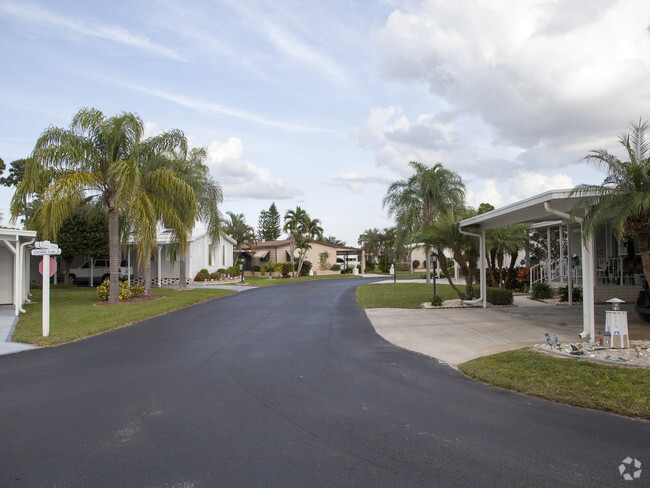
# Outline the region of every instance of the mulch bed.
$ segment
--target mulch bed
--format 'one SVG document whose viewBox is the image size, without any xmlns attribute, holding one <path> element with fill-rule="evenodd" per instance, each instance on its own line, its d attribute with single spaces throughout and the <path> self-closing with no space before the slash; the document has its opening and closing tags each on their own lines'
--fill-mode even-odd
<svg viewBox="0 0 650 488">
<path fill-rule="evenodd" d="M 164 298 L 164 296 L 159 295 L 155 295 L 147 296 L 141 295 L 141 296 L 129 298 L 130 299 L 123 300 L 117 303 L 111 303 L 108 301 L 102 301 L 95 304 L 96 305 L 121 305 L 126 304 L 146 302 Z"/>
</svg>

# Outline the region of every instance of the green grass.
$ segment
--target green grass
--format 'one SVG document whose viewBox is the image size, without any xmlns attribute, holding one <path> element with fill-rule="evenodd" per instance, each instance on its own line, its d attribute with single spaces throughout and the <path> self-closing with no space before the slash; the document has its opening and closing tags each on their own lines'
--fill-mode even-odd
<svg viewBox="0 0 650 488">
<path fill-rule="evenodd" d="M 234 293 L 234 291 L 217 289 L 194 289 L 181 291 L 165 288 L 152 290 L 154 295 L 160 295 L 165 298 L 145 302 L 110 305 L 95 305 L 98 301 L 96 290 L 92 288 L 51 289 L 50 304 L 50 336 L 42 337 L 42 314 L 41 289 L 33 289 L 32 303 L 25 306 L 26 313 L 20 317 L 12 341 L 45 346 L 60 344 L 80 339 L 136 322 L 210 299 Z"/>
<path fill-rule="evenodd" d="M 491 385 L 565 404 L 604 411 L 622 415 L 650 420 L 650 371 L 646 370 L 606 365 L 573 359 L 555 358 L 524 350 L 516 350 L 476 359 L 460 365 L 460 370 L 471 378 Z"/>
<path fill-rule="evenodd" d="M 433 293 L 433 286 L 422 283 L 390 283 L 386 284 L 372 284 L 362 285 L 358 287 L 356 292 L 359 302 L 364 309 L 375 308 L 419 308 L 422 303 L 431 301 Z M 448 285 L 437 284 L 437 294 L 444 300 L 459 298 L 456 292 Z"/>
</svg>

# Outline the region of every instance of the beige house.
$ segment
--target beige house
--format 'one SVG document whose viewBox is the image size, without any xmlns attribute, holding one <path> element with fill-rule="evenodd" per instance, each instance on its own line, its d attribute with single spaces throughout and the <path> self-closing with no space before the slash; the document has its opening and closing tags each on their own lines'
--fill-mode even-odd
<svg viewBox="0 0 650 488">
<path fill-rule="evenodd" d="M 342 270 L 351 269 L 360 264 L 362 274 L 365 270 L 365 254 L 363 249 L 343 246 L 338 246 L 318 241 L 311 241 L 311 247 L 306 251 L 305 260 L 312 262 L 312 274 L 334 274 L 340 272 L 331 270 L 333 265 L 338 264 Z M 257 243 L 253 249 L 246 247 L 242 250 L 241 257 L 245 261 L 245 270 L 252 271 L 255 266 L 263 266 L 271 261 L 275 263 L 282 263 L 291 262 L 291 240 L 267 241 Z M 298 249 L 294 249 L 294 262 L 298 262 L 299 256 Z"/>
</svg>

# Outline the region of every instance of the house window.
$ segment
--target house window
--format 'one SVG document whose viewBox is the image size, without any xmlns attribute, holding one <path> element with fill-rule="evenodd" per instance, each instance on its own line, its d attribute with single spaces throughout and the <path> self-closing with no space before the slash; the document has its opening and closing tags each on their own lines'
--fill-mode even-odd
<svg viewBox="0 0 650 488">
<path fill-rule="evenodd" d="M 225 246 L 224 244 L 222 247 L 222 266 L 225 266 L 225 257 L 226 253 Z"/>
<path fill-rule="evenodd" d="M 213 246 L 210 244 L 208 247 L 208 266 L 212 266 L 213 256 Z"/>
</svg>

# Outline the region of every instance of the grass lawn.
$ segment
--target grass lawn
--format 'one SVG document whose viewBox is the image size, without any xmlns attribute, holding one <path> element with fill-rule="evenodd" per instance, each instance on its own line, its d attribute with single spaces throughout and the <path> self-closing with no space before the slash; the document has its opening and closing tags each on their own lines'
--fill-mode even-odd
<svg viewBox="0 0 650 488">
<path fill-rule="evenodd" d="M 356 293 L 360 304 L 364 309 L 375 308 L 419 308 L 422 303 L 431 301 L 433 293 L 433 286 L 422 283 L 388 283 L 386 284 L 368 284 L 359 286 Z M 448 285 L 437 284 L 436 288 L 437 294 L 444 300 L 459 298 L 456 292 Z"/>
<path fill-rule="evenodd" d="M 648 370 L 605 365 L 572 359 L 555 358 L 524 350 L 516 350 L 476 359 L 460 365 L 460 370 L 471 378 L 495 386 L 569 405 L 595 409 L 627 416 L 650 420 L 650 374 Z"/>
<path fill-rule="evenodd" d="M 153 289 L 153 294 L 163 296 L 164 298 L 145 302 L 110 305 L 95 305 L 98 301 L 96 290 L 92 288 L 66 288 L 62 289 L 50 289 L 50 335 L 42 338 L 42 306 L 40 289 L 32 289 L 32 303 L 25 306 L 26 313 L 21 315 L 12 339 L 14 341 L 42 346 L 61 344 L 93 335 L 159 315 L 206 300 L 234 293 L 234 291 L 217 289 L 194 289 L 183 291 L 165 288 Z"/>
</svg>

